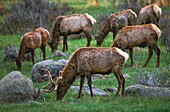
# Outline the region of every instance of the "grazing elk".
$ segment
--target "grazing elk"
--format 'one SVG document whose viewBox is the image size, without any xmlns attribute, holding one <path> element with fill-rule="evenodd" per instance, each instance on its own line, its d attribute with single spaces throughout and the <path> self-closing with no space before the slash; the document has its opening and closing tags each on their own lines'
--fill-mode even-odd
<svg viewBox="0 0 170 112">
<path fill-rule="evenodd" d="M 107 74 L 113 72 L 118 82 L 118 89 L 116 94 L 117 96 L 120 95 L 124 95 L 125 81 L 124 76 L 123 78 L 122 71 L 123 67 L 129 56 L 126 52 L 124 52 L 118 48 L 115 47 L 111 48 L 90 48 L 86 47 L 88 48 L 81 48 L 75 51 L 71 57 L 70 57 L 69 61 L 62 71 L 59 77 L 56 82 L 55 87 L 57 94 L 57 100 L 62 100 L 62 99 L 71 85 L 75 80 L 76 78 L 80 76 L 81 77 L 80 86 L 80 90 L 79 95 L 81 95 L 82 87 L 84 82 L 84 78 L 87 77 L 89 87 L 91 92 L 92 92 L 92 86 L 91 75 L 96 74 L 94 73 Z M 122 86 L 122 90 L 121 94 L 120 94 L 120 90 Z M 93 97 L 93 95 L 90 96 Z"/>
<path fill-rule="evenodd" d="M 47 69 L 45 76 L 47 76 L 50 82 L 42 88 L 44 89 L 48 87 L 50 88 L 48 90 L 44 90 L 44 92 L 50 93 L 54 90 L 56 90 L 57 86 L 56 88 L 56 83 L 55 82 L 59 80 L 60 78 L 61 80 L 61 72 L 59 72 L 59 75 L 57 75 L 55 80 L 52 79 L 52 76 L 48 70 Z M 79 78 L 81 78 L 81 81 L 79 93 L 77 98 L 80 98 L 82 93 L 82 89 L 84 80 L 84 76 Z M 91 76 L 86 76 L 86 77 L 88 80 L 87 79 L 88 83 L 88 84 L 92 83 L 88 81 L 91 81 Z M 92 98 L 93 96 L 92 87 L 90 86 L 89 85 L 90 89 L 90 94 Z M 82 83 L 82 87 L 81 85 Z"/>
<path fill-rule="evenodd" d="M 61 35 L 62 36 L 64 37 L 63 40 L 63 49 L 62 51 L 68 50 L 67 37 L 69 35 L 74 34 L 78 34 L 82 32 L 84 32 L 86 37 L 87 37 L 87 41 L 88 41 L 86 46 L 90 46 L 91 38 L 91 33 L 92 27 L 96 21 L 92 16 L 86 13 L 87 14 L 74 14 L 66 16 L 61 16 L 57 17 L 52 27 L 51 34 L 52 39 L 50 43 L 49 41 L 50 48 L 51 47 L 53 53 L 57 48 L 59 43 L 59 39 Z"/>
<path fill-rule="evenodd" d="M 15 61 L 16 61 L 16 64 L 19 70 L 20 69 L 21 71 L 21 60 L 25 52 L 26 53 L 31 52 L 32 56 L 32 62 L 34 65 L 34 50 L 37 48 L 41 48 L 41 49 L 43 53 L 43 60 L 47 59 L 46 58 L 46 52 L 45 48 L 47 44 L 47 42 L 50 38 L 50 33 L 45 29 L 41 27 L 39 28 L 38 28 L 31 32 L 25 33 L 21 38 L 19 53 L 19 54 Z"/>
<path fill-rule="evenodd" d="M 148 52 L 149 52 L 147 60 L 145 64 L 144 63 L 144 67 L 146 67 L 149 61 L 153 54 L 153 49 L 156 52 L 157 56 L 157 63 L 156 67 L 159 67 L 160 63 L 160 50 L 157 45 L 157 40 L 160 38 L 161 34 L 161 30 L 154 24 L 143 24 L 145 25 L 141 25 L 127 26 L 120 30 L 119 34 L 115 39 L 111 46 L 112 47 L 117 47 L 121 49 L 122 50 L 129 49 L 130 53 L 131 63 L 131 67 L 133 64 L 133 47 L 144 47 L 148 46 Z"/>
<path fill-rule="evenodd" d="M 162 12 L 161 8 L 156 4 L 152 4 L 147 6 L 146 6 L 141 9 L 138 16 L 141 23 L 142 24 L 146 24 L 151 23 L 156 24 L 159 28 L 158 22 L 159 24 L 159 20 L 161 16 Z"/>
<path fill-rule="evenodd" d="M 111 14 L 109 16 L 107 20 L 104 25 L 104 26 L 95 38 L 96 38 L 97 44 L 97 46 L 101 46 L 101 45 L 107 34 L 111 31 L 113 34 L 113 41 L 116 36 L 118 31 L 118 30 L 123 28 L 124 27 L 128 25 L 132 25 L 134 24 L 137 17 L 136 13 L 130 9 L 126 10 L 123 10 L 123 11 Z"/>
</svg>

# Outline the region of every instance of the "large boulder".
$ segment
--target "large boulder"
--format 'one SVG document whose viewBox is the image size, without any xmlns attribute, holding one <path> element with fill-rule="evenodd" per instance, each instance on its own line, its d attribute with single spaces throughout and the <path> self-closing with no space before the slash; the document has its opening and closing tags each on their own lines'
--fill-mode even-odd
<svg viewBox="0 0 170 112">
<path fill-rule="evenodd" d="M 146 96 L 161 97 L 166 97 L 170 96 L 170 88 L 160 87 L 151 87 L 143 85 L 138 84 L 136 85 L 132 85 L 125 88 L 125 94 L 128 95 L 137 95 Z"/>
<path fill-rule="evenodd" d="M 59 73 L 59 71 L 63 70 L 63 69 L 67 63 L 68 61 L 64 59 L 62 59 L 57 61 L 49 60 L 41 61 L 41 62 L 34 64 L 34 65 L 31 71 L 31 75 L 32 79 L 34 82 L 36 81 L 40 82 L 48 80 L 49 79 L 45 76 L 44 75 L 47 69 L 48 70 L 49 70 L 52 75 L 52 78 L 55 78 Z"/>
<path fill-rule="evenodd" d="M 22 73 L 18 71 L 14 71 L 8 74 L 3 78 L 0 81 L 0 102 L 11 103 L 20 103 L 34 100 L 36 97 L 36 93 L 37 95 L 36 89 L 34 88 L 32 83 L 23 75 L 22 74 Z"/>
</svg>

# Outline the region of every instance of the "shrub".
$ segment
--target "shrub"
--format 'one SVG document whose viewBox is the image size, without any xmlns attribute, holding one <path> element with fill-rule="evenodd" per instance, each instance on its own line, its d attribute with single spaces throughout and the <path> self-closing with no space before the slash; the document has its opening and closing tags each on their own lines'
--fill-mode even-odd
<svg viewBox="0 0 170 112">
<path fill-rule="evenodd" d="M 140 83 L 138 84 L 154 87 L 170 87 L 170 74 L 167 72 L 160 72 L 158 71 L 148 72 L 144 71 L 146 72 L 140 72 L 140 73 L 137 78 L 137 83 Z"/>
<path fill-rule="evenodd" d="M 47 2 L 44 0 L 25 0 L 22 2 L 16 2 L 12 5 L 11 12 L 11 13 L 4 22 L 1 22 L 1 26 L 0 27 L 1 33 L 6 34 L 13 34 L 27 32 L 31 30 L 39 27 L 43 27 L 47 29 L 50 29 L 54 20 L 57 16 L 66 14 L 73 10 L 73 9 L 70 8 L 67 3 L 60 4 L 60 3 Z"/>
<path fill-rule="evenodd" d="M 166 45 L 168 51 L 170 52 L 170 10 L 169 12 L 165 12 L 164 10 L 160 23 L 160 27 L 162 31 L 161 42 Z"/>
<path fill-rule="evenodd" d="M 18 56 L 19 50 L 16 46 L 12 45 L 7 45 L 6 47 L 5 45 L 4 52 L 4 59 L 3 60 L 4 62 L 9 61 L 15 61 L 15 60 Z M 22 56 L 23 59 L 21 60 L 24 60 L 31 61 L 32 57 L 31 59 L 31 53 L 25 53 L 23 57 Z"/>
</svg>

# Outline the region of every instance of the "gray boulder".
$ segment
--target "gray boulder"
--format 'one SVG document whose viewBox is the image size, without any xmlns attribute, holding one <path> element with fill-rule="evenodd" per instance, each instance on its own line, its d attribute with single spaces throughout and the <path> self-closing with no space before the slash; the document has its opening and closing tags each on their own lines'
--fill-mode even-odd
<svg viewBox="0 0 170 112">
<path fill-rule="evenodd" d="M 49 60 L 41 61 L 41 62 L 34 64 L 33 68 L 32 66 L 31 74 L 32 80 L 35 82 L 36 81 L 40 82 L 48 80 L 49 79 L 45 76 L 44 75 L 47 69 L 48 70 L 49 70 L 52 75 L 52 78 L 54 78 L 59 74 L 59 70 L 60 71 L 64 68 L 68 61 L 64 59 L 62 59 L 57 61 Z"/>
<path fill-rule="evenodd" d="M 105 79 L 105 76 L 100 74 L 95 74 L 91 76 L 92 80 L 103 79 Z"/>
<path fill-rule="evenodd" d="M 92 85 L 92 90 L 94 95 L 105 96 L 109 96 L 109 94 L 104 91 L 97 88 L 93 86 Z M 84 85 L 82 90 L 82 94 L 85 93 L 85 94 L 89 94 L 90 96 L 90 90 L 88 86 L 86 85 Z M 79 86 L 71 86 L 70 89 L 74 91 L 74 93 L 78 95 L 79 90 Z"/>
<path fill-rule="evenodd" d="M 151 87 L 143 85 L 138 84 L 136 85 L 132 85 L 128 87 L 125 88 L 125 94 L 128 95 L 137 95 L 146 96 L 161 97 L 166 97 L 170 96 L 170 88 L 158 87 Z"/>
<path fill-rule="evenodd" d="M 117 92 L 117 88 L 108 87 L 110 88 L 106 88 L 103 90 L 107 92 L 111 92 L 114 93 L 112 92 L 116 93 Z"/>
<path fill-rule="evenodd" d="M 11 103 L 19 103 L 31 101 L 35 99 L 36 97 L 36 93 L 37 93 L 35 88 L 34 88 L 32 83 L 30 83 L 30 81 L 23 75 L 22 74 L 22 73 L 18 71 L 14 71 L 8 74 L 3 78 L 0 81 L 0 102 Z"/>
</svg>

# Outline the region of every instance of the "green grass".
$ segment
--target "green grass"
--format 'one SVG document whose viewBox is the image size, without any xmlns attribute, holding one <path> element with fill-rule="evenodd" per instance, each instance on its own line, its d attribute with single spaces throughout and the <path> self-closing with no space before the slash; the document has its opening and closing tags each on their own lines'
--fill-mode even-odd
<svg viewBox="0 0 170 112">
<path fill-rule="evenodd" d="M 170 106 L 170 97 L 161 98 L 134 96 L 116 97 L 113 92 L 109 97 L 95 96 L 92 100 L 89 95 L 85 95 L 80 99 L 76 99 L 77 94 L 73 94 L 73 91 L 69 90 L 66 95 L 62 101 L 56 102 L 55 98 L 56 96 L 55 92 L 48 94 L 44 94 L 45 100 L 41 99 L 37 100 L 37 102 L 28 103 L 22 104 L 0 104 L 0 112 L 6 111 L 21 112 L 29 111 L 27 112 L 39 111 L 37 112 L 44 111 L 72 111 L 99 111 L 103 112 L 105 111 L 118 112 L 122 111 L 129 112 L 135 112 L 133 111 L 142 112 L 160 112 L 158 111 L 166 112 L 170 111 L 169 104 Z M 158 43 L 160 47 L 161 51 L 161 65 L 159 68 L 155 68 L 156 62 L 156 55 L 154 54 L 150 61 L 147 68 L 142 67 L 146 59 L 148 54 L 147 52 L 147 48 L 139 50 L 134 52 L 134 58 L 135 64 L 133 68 L 129 67 L 125 67 L 123 70 L 123 74 L 128 74 L 132 77 L 126 80 L 126 86 L 133 85 L 138 74 L 145 71 L 150 72 L 165 72 L 170 73 L 170 61 L 169 53 L 165 50 L 165 46 Z M 103 89 L 109 87 L 117 87 L 117 82 L 113 74 L 111 74 L 106 77 L 106 79 L 98 80 L 93 81 L 93 85 L 98 88 Z M 20 35 L 0 35 L 0 39 L 3 39 L 3 44 L 0 45 L 0 57 L 1 61 L 3 60 L 3 47 L 8 44 L 13 44 L 18 46 L 20 38 L 19 40 Z M 73 40 L 68 40 L 69 47 L 69 51 L 65 52 L 70 55 L 74 51 L 78 48 L 86 46 L 86 38 L 81 39 Z M 16 65 L 13 62 L 1 62 L 0 67 L 1 68 L 1 73 L 0 78 L 2 78 L 7 74 L 17 69 Z M 32 62 L 23 62 L 23 69 L 21 72 L 28 77 L 31 77 L 30 71 L 32 67 Z M 105 47 L 109 47 L 111 43 L 113 35 L 109 34 L 102 46 Z M 37 48 L 35 58 L 36 62 L 40 61 L 42 57 L 41 55 L 41 51 Z M 34 86 L 38 88 L 42 88 L 47 82 L 42 83 L 35 83 Z M 47 47 L 47 57 L 52 55 L 49 47 Z M 93 37 L 92 46 L 94 47 L 97 45 Z M 73 85 L 79 85 L 79 79 L 77 79 Z M 130 61 L 129 59 L 125 65 L 130 65 Z M 62 50 L 62 45 L 60 45 L 58 50 Z M 58 60 L 55 57 L 54 60 Z"/>
<path fill-rule="evenodd" d="M 0 103 L 0 112 L 10 112 L 8 111 L 17 112 L 49 112 L 60 111 L 77 112 L 81 111 L 100 112 L 170 112 L 170 97 L 160 98 L 151 97 L 135 96 L 115 97 L 115 93 L 111 93 L 108 97 L 98 96 L 93 97 L 95 98 L 90 98 L 89 95 L 83 95 L 81 99 L 76 99 L 77 94 L 70 90 L 69 90 L 66 95 L 62 101 L 56 101 L 56 96 L 55 92 L 48 94 L 44 94 L 44 99 L 39 99 L 35 102 L 19 104 L 8 104 Z M 147 48 L 136 50 L 134 52 L 134 64 L 133 68 L 129 67 L 130 63 L 130 59 L 127 60 L 126 66 L 123 70 L 123 74 L 130 74 L 131 78 L 126 79 L 126 87 L 135 83 L 136 81 L 137 75 L 142 73 L 149 72 L 154 72 L 170 73 L 170 53 L 165 50 L 165 46 L 161 44 L 159 39 L 158 44 L 161 50 L 161 62 L 159 68 L 155 68 L 156 64 L 156 57 L 157 59 L 155 52 L 149 63 L 147 68 L 142 67 L 145 62 L 147 58 L 148 52 Z M 21 38 L 22 34 L 18 35 L 0 35 L 0 62 L 1 60 L 0 67 L 0 72 L 1 70 L 0 79 L 2 79 L 6 75 L 11 72 L 17 70 L 17 68 L 14 62 L 2 62 L 4 57 L 3 52 L 4 47 L 9 44 L 13 44 L 14 45 L 19 46 L 20 36 Z M 71 2 L 70 5 L 76 8 L 76 13 L 83 13 L 87 12 L 95 15 L 99 13 L 97 12 L 105 11 L 106 13 L 111 12 L 116 10 L 107 7 L 110 7 L 103 5 L 99 7 L 87 7 L 85 2 L 78 3 Z M 93 85 L 98 88 L 103 89 L 109 87 L 117 87 L 117 82 L 113 74 L 109 74 L 105 79 L 93 81 Z M 69 49 L 66 53 L 70 55 L 78 48 L 86 46 L 87 41 L 85 37 L 82 39 L 78 39 L 74 40 L 68 39 L 68 43 Z M 31 77 L 30 72 L 32 68 L 32 62 L 23 62 L 23 68 L 21 72 L 27 77 Z M 112 42 L 112 34 L 111 32 L 102 45 L 102 47 L 109 47 Z M 40 50 L 36 49 L 35 61 L 38 62 L 42 60 L 42 54 Z M 34 83 L 35 88 L 42 88 L 47 82 L 41 83 Z M 50 57 L 52 54 L 48 45 L 47 48 L 47 57 Z M 96 42 L 93 37 L 91 44 L 92 48 L 96 46 Z M 73 85 L 79 85 L 79 79 L 77 79 Z M 59 50 L 62 50 L 62 45 L 59 45 Z M 53 58 L 53 60 L 57 60 L 61 58 Z"/>
</svg>

